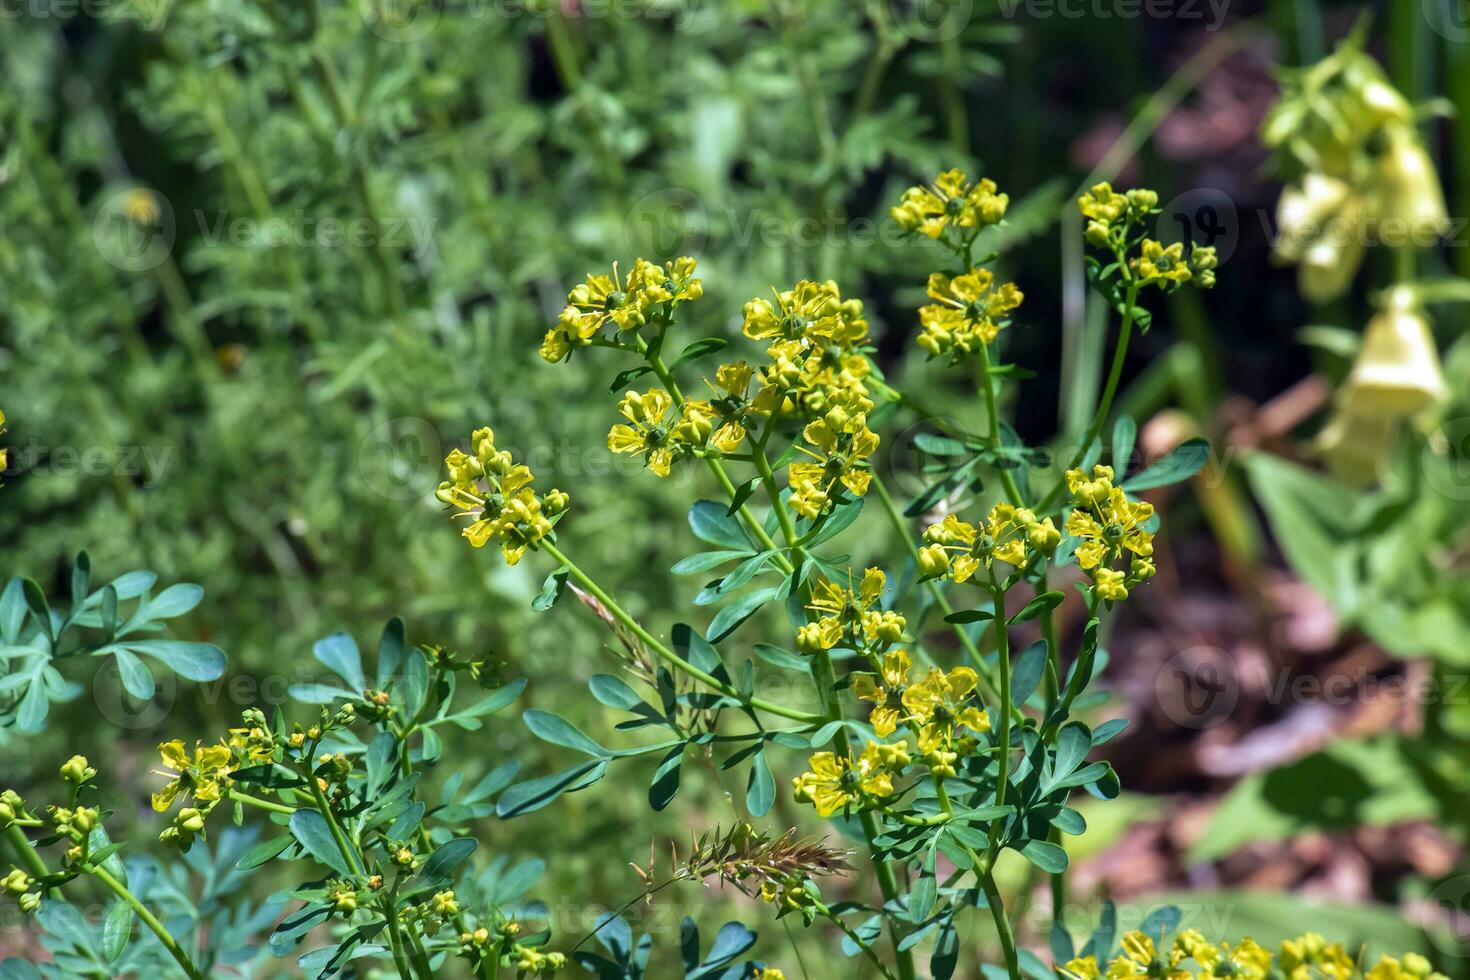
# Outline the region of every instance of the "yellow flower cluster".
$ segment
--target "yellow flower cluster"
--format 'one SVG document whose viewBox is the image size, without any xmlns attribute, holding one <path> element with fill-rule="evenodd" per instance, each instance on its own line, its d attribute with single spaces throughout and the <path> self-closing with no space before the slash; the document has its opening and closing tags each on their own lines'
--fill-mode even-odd
<svg viewBox="0 0 1470 980">
<path fill-rule="evenodd" d="M 807 457 L 807 461 L 793 462 L 788 466 L 788 482 L 792 492 L 788 500 L 789 506 L 804 518 L 815 519 L 831 505 L 838 484 L 860 498 L 866 494 L 871 482 L 872 474 L 868 461 L 879 445 L 879 436 L 868 428 L 866 412 L 871 403 L 851 392 L 846 392 L 831 402 L 824 416 L 809 423 L 802 431 L 806 445 L 797 444 L 796 449 Z"/>
<path fill-rule="evenodd" d="M 893 734 L 900 722 L 909 724 L 917 734 L 919 747 L 932 771 L 941 776 L 955 776 L 954 765 L 960 754 L 976 747 L 973 739 L 957 735 L 957 729 L 962 727 L 977 735 L 990 730 L 989 713 L 972 699 L 979 679 L 971 668 L 961 666 L 947 672 L 933 667 L 922 680 L 909 684 L 910 658 L 905 650 L 895 650 L 885 655 L 878 664 L 879 674 L 855 674 L 852 690 L 857 698 L 875 704 L 869 719 L 877 736 L 885 738 Z"/>
<path fill-rule="evenodd" d="M 824 413 L 833 401 L 847 400 L 870 404 L 865 383 L 871 369 L 864 347 L 870 330 L 860 300 L 843 298 L 835 281 L 818 282 L 802 281 L 789 290 L 777 293 L 774 301 L 755 297 L 744 305 L 742 331 L 749 339 L 773 341 L 766 351 L 771 361 L 760 371 L 761 389 L 754 402 L 758 410 L 766 414 L 801 412 L 811 417 Z"/>
<path fill-rule="evenodd" d="M 157 812 L 167 812 L 177 801 L 186 804 L 177 812 L 170 826 L 160 834 L 159 840 L 187 851 L 197 836 L 203 833 L 207 817 L 229 790 L 232 771 L 239 767 L 236 754 L 229 744 L 204 745 L 196 744 L 191 754 L 182 741 L 175 739 L 158 745 L 162 761 L 167 770 L 154 770 L 155 774 L 168 777 L 169 781 L 162 789 L 152 794 L 152 807 Z"/>
<path fill-rule="evenodd" d="M 987 269 L 973 268 L 967 273 L 953 277 L 938 273 L 931 274 L 927 288 L 928 296 L 936 302 L 919 309 L 922 332 L 916 342 L 933 356 L 948 354 L 956 357 L 973 353 L 995 340 L 1000 330 L 1007 325 L 1006 315 L 1018 307 L 1025 297 L 1013 282 L 996 285 L 994 274 Z"/>
<path fill-rule="evenodd" d="M 953 226 L 962 229 L 975 229 L 999 223 L 1004 217 L 1009 203 L 1008 195 L 997 192 L 996 184 L 987 178 L 972 183 L 962 170 L 952 169 L 940 174 L 931 185 L 910 187 L 903 194 L 899 204 L 890 210 L 891 216 L 904 231 L 921 233 L 932 239 L 938 239 L 947 227 Z"/>
<path fill-rule="evenodd" d="M 819 615 L 818 619 L 799 628 L 797 635 L 798 650 L 810 654 L 818 653 L 842 644 L 854 650 L 874 655 L 903 640 L 906 621 L 900 613 L 879 609 L 880 600 L 886 589 L 886 576 L 879 568 L 871 567 L 865 570 L 857 589 L 845 588 L 823 578 L 814 584 L 809 608 Z"/>
<path fill-rule="evenodd" d="M 1447 980 L 1443 974 L 1435 972 L 1426 957 L 1411 952 L 1399 958 L 1383 955 L 1374 967 L 1360 972 L 1357 961 L 1341 944 L 1327 942 L 1320 934 L 1311 933 L 1283 942 L 1276 956 L 1248 937 L 1237 945 L 1209 943 L 1199 931 L 1191 929 L 1180 933 L 1166 949 L 1158 949 L 1152 937 L 1137 931 L 1125 934 L 1121 941 L 1122 953 L 1103 967 L 1093 955 L 1074 959 L 1057 970 L 1062 980 L 1128 980 L 1132 978 L 1164 978 L 1168 980 L 1264 980 L 1268 977 L 1281 977 L 1287 980 L 1343 980 Z"/>
<path fill-rule="evenodd" d="M 699 403 L 686 402 L 681 411 L 676 411 L 673 397 L 666 390 L 655 388 L 642 393 L 629 390 L 619 404 L 619 411 L 628 422 L 616 424 L 608 431 L 607 446 L 615 453 L 642 456 L 648 469 L 661 477 L 668 476 L 675 458 L 695 451 L 710 437 L 713 427 L 710 413 L 702 410 Z"/>
<path fill-rule="evenodd" d="M 1100 597 L 1111 602 L 1126 599 L 1131 588 L 1153 577 L 1157 571 L 1152 560 L 1154 533 L 1145 527 L 1154 515 L 1154 507 L 1147 502 L 1130 501 L 1122 489 L 1113 485 L 1114 470 L 1109 466 L 1095 465 L 1090 479 L 1079 469 L 1067 471 L 1065 479 L 1076 506 L 1064 526 L 1067 533 L 1082 539 L 1076 551 L 1079 566 L 1090 574 Z M 1126 572 L 1111 566 L 1124 556 L 1130 559 Z"/>
<path fill-rule="evenodd" d="M 1077 201 L 1079 209 L 1087 221 L 1085 236 L 1089 243 L 1124 256 L 1132 246 L 1134 232 L 1157 211 L 1158 195 L 1152 190 L 1140 188 L 1119 193 L 1108 182 L 1101 182 L 1080 196 Z M 1139 283 L 1175 287 L 1190 282 L 1202 288 L 1213 288 L 1218 260 L 1215 248 L 1207 246 L 1193 246 L 1186 257 L 1182 241 L 1166 246 L 1154 239 L 1144 238 L 1139 245 L 1138 254 L 1127 258 L 1129 270 Z"/>
<path fill-rule="evenodd" d="M 809 761 L 811 769 L 792 779 L 796 801 L 811 803 L 820 817 L 827 817 L 855 804 L 864 804 L 894 795 L 893 775 L 910 763 L 906 742 L 890 744 L 870 742 L 856 759 L 825 751 L 814 754 Z"/>
<path fill-rule="evenodd" d="M 993 507 L 984 523 L 977 527 L 952 514 L 925 530 L 918 560 L 921 573 L 927 579 L 946 577 L 960 584 L 973 577 L 980 568 L 991 568 L 996 560 L 1018 567 L 1025 567 L 1035 558 L 1049 555 L 1056 549 L 1061 537 L 1050 518 L 1038 519 L 1032 511 L 999 502 Z"/>
<path fill-rule="evenodd" d="M 702 280 L 694 277 L 696 259 L 682 257 L 661 266 L 639 257 L 625 279 L 614 264 L 611 275 L 591 274 L 568 293 L 567 302 L 556 324 L 546 334 L 540 350 L 542 358 L 554 363 L 565 359 L 576 348 L 590 344 L 610 327 L 614 333 L 634 331 L 652 320 L 665 316 L 678 304 L 700 298 L 703 294 Z"/>
<path fill-rule="evenodd" d="M 518 563 L 527 549 L 550 534 L 556 522 L 566 511 L 569 499 L 565 492 L 555 489 L 538 496 L 532 486 L 533 474 L 524 464 L 515 464 L 509 452 L 495 448 L 493 431 L 487 427 L 474 430 L 471 439 L 471 455 L 455 448 L 445 458 L 449 479 L 439 485 L 436 495 L 440 501 L 456 508 L 472 519 L 462 532 L 475 548 L 483 547 L 492 537 L 499 535 L 504 556 L 510 565 Z"/>
</svg>

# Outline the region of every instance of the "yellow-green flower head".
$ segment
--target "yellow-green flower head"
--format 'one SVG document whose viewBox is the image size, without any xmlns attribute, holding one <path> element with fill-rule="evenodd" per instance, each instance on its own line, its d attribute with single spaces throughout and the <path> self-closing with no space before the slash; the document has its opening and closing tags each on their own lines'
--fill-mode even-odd
<svg viewBox="0 0 1470 980">
<path fill-rule="evenodd" d="M 885 798 L 894 794 L 893 774 L 876 743 L 870 743 L 857 760 L 830 752 L 818 752 L 809 759 L 810 770 L 792 779 L 796 801 L 811 803 L 820 817 L 828 817 L 853 804 L 863 802 L 863 797 Z"/>
<path fill-rule="evenodd" d="M 702 280 L 694 277 L 696 262 L 693 258 L 683 257 L 661 266 L 639 257 L 625 279 L 615 263 L 610 275 L 591 274 L 568 293 L 567 302 L 556 324 L 545 335 L 540 352 L 543 358 L 553 363 L 565 359 L 575 348 L 589 344 L 606 329 L 622 332 L 636 330 L 657 315 L 665 314 L 679 304 L 700 298 L 703 294 Z"/>
<path fill-rule="evenodd" d="M 1140 257 L 1130 260 L 1130 267 L 1144 283 L 1161 282 L 1186 283 L 1193 277 L 1188 263 L 1184 259 L 1182 242 L 1176 242 L 1166 247 L 1156 240 L 1146 239 L 1142 242 Z"/>
<path fill-rule="evenodd" d="M 775 302 L 762 298 L 751 299 L 743 308 L 742 332 L 752 340 L 775 339 L 804 341 L 810 349 L 832 345 L 851 347 L 867 339 L 869 325 L 860 300 L 843 299 L 836 281 L 815 282 L 803 280 L 789 290 L 777 293 Z"/>
<path fill-rule="evenodd" d="M 1115 192 L 1109 182 L 1100 182 L 1079 197 L 1077 203 L 1080 211 L 1083 216 L 1104 226 L 1109 226 L 1123 218 L 1128 213 L 1128 200 L 1126 195 Z"/>
<path fill-rule="evenodd" d="M 846 642 L 852 649 L 875 648 L 874 653 L 902 640 L 906 622 L 897 612 L 881 610 L 880 603 L 886 588 L 886 575 L 877 567 L 869 567 L 864 573 L 856 588 L 840 586 L 824 578 L 814 584 L 809 608 L 820 618 L 798 630 L 798 646 L 803 652 L 816 653 Z"/>
<path fill-rule="evenodd" d="M 1020 305 L 1024 297 L 1014 283 L 995 284 L 994 273 L 982 268 L 974 268 L 969 273 L 951 278 L 941 273 L 930 274 L 927 292 L 936 303 L 921 307 L 919 313 L 923 330 L 917 341 L 931 356 L 972 354 L 982 346 L 991 343 L 1007 323 L 1006 316 Z"/>
<path fill-rule="evenodd" d="M 999 223 L 1004 218 L 1009 201 L 1008 195 L 998 192 L 993 181 L 986 178 L 972 184 L 962 170 L 952 169 L 940 174 L 931 185 L 910 187 L 903 194 L 899 203 L 889 212 L 903 231 L 920 233 L 935 240 L 950 226 L 966 229 L 975 229 Z"/>
<path fill-rule="evenodd" d="M 852 690 L 857 698 L 874 704 L 869 720 L 878 736 L 884 739 L 894 732 L 901 717 L 903 705 L 901 699 L 911 665 L 911 660 L 906 650 L 898 649 L 889 652 L 882 657 L 880 675 L 861 673 L 855 675 Z"/>
<path fill-rule="evenodd" d="M 503 555 L 509 564 L 518 564 L 525 551 L 550 534 L 555 524 L 567 510 L 568 495 L 556 488 L 539 497 L 532 485 L 534 476 L 524 464 L 516 464 L 509 453 L 495 448 L 493 431 L 483 427 L 472 434 L 472 456 L 454 448 L 446 457 L 445 463 L 450 479 L 441 483 L 435 494 L 440 501 L 453 507 L 471 521 L 462 532 L 474 548 L 481 548 L 494 537 L 500 537 Z"/>
<path fill-rule="evenodd" d="M 925 545 L 920 554 L 921 571 L 926 578 L 947 577 L 958 583 L 969 581 L 981 567 L 990 568 L 996 560 L 1021 568 L 1037 557 L 1052 554 L 1060 540 L 1060 535 L 1050 518 L 1038 519 L 1032 511 L 1000 502 L 992 508 L 984 523 L 977 527 L 951 514 L 925 530 L 923 537 Z"/>
<path fill-rule="evenodd" d="M 169 782 L 151 797 L 153 809 L 158 812 L 167 811 L 175 802 L 192 798 L 210 806 L 218 802 L 229 785 L 233 759 L 229 746 L 223 744 L 206 746 L 197 743 L 191 756 L 182 741 L 177 739 L 159 744 L 159 750 L 165 770 L 154 770 L 155 774 L 169 777 Z"/>
<path fill-rule="evenodd" d="M 613 452 L 644 457 L 645 465 L 660 477 L 669 476 L 676 453 L 688 448 L 691 442 L 685 440 L 697 433 L 701 427 L 694 418 L 686 417 L 680 428 L 675 428 L 680 416 L 674 412 L 674 401 L 671 395 L 662 389 L 655 388 L 644 392 L 628 391 L 619 404 L 619 411 L 629 422 L 616 424 L 609 431 L 607 445 Z M 711 427 L 706 419 L 702 427 L 706 437 Z"/>
<path fill-rule="evenodd" d="M 956 728 L 962 726 L 977 734 L 985 733 L 991 727 L 988 713 L 972 698 L 978 686 L 978 677 L 972 668 L 961 666 L 947 672 L 935 667 L 921 680 L 910 685 L 902 694 L 902 704 L 907 709 L 909 718 L 920 726 L 918 745 L 921 752 L 928 756 L 951 749 Z M 945 775 L 954 775 L 952 768 Z M 945 759 L 946 767 L 951 760 Z"/>
<path fill-rule="evenodd" d="M 14 895 L 20 895 L 30 890 L 34 884 L 34 879 L 20 868 L 13 868 L 4 878 L 0 878 L 0 888 Z"/>
<path fill-rule="evenodd" d="M 720 365 L 713 382 L 705 380 L 713 395 L 709 400 L 686 402 L 686 415 L 691 408 L 709 419 L 712 429 L 700 442 L 708 441 L 708 445 L 722 453 L 733 453 L 739 448 L 748 434 L 747 421 L 750 416 L 759 413 L 748 396 L 750 382 L 755 372 L 750 364 L 742 361 Z"/>
<path fill-rule="evenodd" d="M 89 765 L 87 759 L 80 755 L 74 755 L 60 768 L 60 776 L 67 782 L 79 785 L 87 782 L 97 775 L 97 770 Z"/>
<path fill-rule="evenodd" d="M 1152 561 L 1154 533 L 1144 527 L 1154 515 L 1154 507 L 1147 502 L 1130 501 L 1123 490 L 1112 485 L 1113 473 L 1111 467 L 1094 466 L 1091 480 L 1080 470 L 1067 471 L 1066 482 L 1073 494 L 1076 506 L 1066 522 L 1066 533 L 1082 539 L 1076 551 L 1079 566 L 1091 575 L 1100 596 L 1110 602 L 1126 598 L 1130 588 L 1154 576 L 1155 567 Z M 1110 567 L 1125 556 L 1130 562 L 1126 573 Z"/>
<path fill-rule="evenodd" d="M 821 515 L 833 501 L 834 489 L 839 483 L 857 497 L 865 496 L 873 475 L 866 461 L 879 447 L 879 437 L 866 427 L 866 414 L 841 409 L 831 415 L 811 422 L 802 430 L 806 444 L 795 447 L 811 461 L 791 463 L 788 469 L 788 481 L 792 491 L 787 503 L 801 516 L 814 519 Z"/>
</svg>

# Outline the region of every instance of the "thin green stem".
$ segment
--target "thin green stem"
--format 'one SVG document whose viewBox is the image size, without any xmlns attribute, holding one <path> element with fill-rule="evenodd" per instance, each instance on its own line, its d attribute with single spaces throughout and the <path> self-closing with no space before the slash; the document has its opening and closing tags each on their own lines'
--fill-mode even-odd
<svg viewBox="0 0 1470 980">
<path fill-rule="evenodd" d="M 998 757 L 998 769 L 995 804 L 1004 806 L 1009 777 L 1011 714 L 1007 708 L 1011 707 L 1011 670 L 1005 595 L 1005 590 L 997 584 L 992 569 L 991 576 L 991 592 L 994 604 L 994 621 L 998 655 L 997 660 L 1002 710 L 997 733 Z M 992 823 L 991 846 L 995 850 L 1000 822 Z"/>
<path fill-rule="evenodd" d="M 917 565 L 918 559 L 918 550 L 911 533 L 879 473 L 874 470 L 871 483 L 888 517 Z M 951 624 L 968 657 L 992 695 L 999 696 L 999 686 L 981 652 L 962 624 Z M 924 584 L 944 616 L 950 616 L 955 610 L 937 581 L 930 580 Z M 1018 708 L 1015 713 L 1020 721 L 1020 713 Z"/>
<path fill-rule="evenodd" d="M 227 794 L 231 800 L 266 811 L 289 816 L 294 814 L 297 808 L 267 800 L 231 788 Z"/>
<path fill-rule="evenodd" d="M 346 862 L 355 874 L 362 875 L 366 873 L 361 858 L 349 843 L 345 834 L 335 816 L 315 776 L 308 765 L 303 775 L 307 782 L 318 810 L 326 823 L 336 846 Z"/>
<path fill-rule="evenodd" d="M 979 362 L 981 366 L 983 391 L 987 408 L 989 437 L 992 449 L 998 453 L 1001 445 L 1000 440 L 998 403 L 990 358 L 990 349 L 988 344 L 981 344 Z M 1018 507 L 1024 507 L 1026 502 L 1009 468 L 997 465 L 1003 485 L 1011 501 Z"/>
<path fill-rule="evenodd" d="M 745 698 L 733 688 L 711 675 L 690 664 L 654 637 L 594 581 L 553 544 L 543 539 L 538 546 L 567 569 L 569 574 L 601 603 L 621 624 L 632 632 L 668 665 L 699 681 L 716 692 L 757 709 L 797 721 L 818 724 L 826 720 L 823 716 L 815 715 L 756 698 Z"/>
<path fill-rule="evenodd" d="M 815 906 L 817 912 L 837 926 L 860 950 L 874 965 L 882 976 L 888 980 L 897 980 L 870 944 L 864 940 L 843 920 L 826 905 L 820 901 L 816 901 Z"/>
<path fill-rule="evenodd" d="M 396 968 L 402 980 L 412 980 L 413 972 L 404 948 L 404 942 L 396 909 L 396 901 L 400 880 L 397 876 L 384 899 L 382 910 L 386 920 L 389 944 Z"/>
<path fill-rule="evenodd" d="M 1074 451 L 1066 470 L 1074 469 L 1080 465 L 1093 441 L 1098 437 L 1106 421 L 1119 384 L 1134 324 L 1134 313 L 1137 297 L 1141 284 L 1135 280 L 1129 284 L 1125 311 L 1106 384 L 1090 425 L 1079 445 Z M 1060 495 L 1065 485 L 1065 470 L 1037 508 L 1038 512 L 1045 513 Z"/>
<path fill-rule="evenodd" d="M 131 891 L 101 865 L 90 865 L 85 869 L 118 898 L 130 907 L 140 920 L 156 937 L 191 980 L 204 980 L 204 974 L 199 970 L 165 927 Z"/>
<path fill-rule="evenodd" d="M 49 876 L 50 872 L 44 861 L 36 851 L 18 824 L 13 823 L 7 827 L 5 832 L 17 854 L 20 861 L 26 865 L 28 873 L 37 878 L 44 878 Z"/>
<path fill-rule="evenodd" d="M 982 868 L 977 867 L 976 872 L 987 901 L 1001 944 L 1010 980 L 1021 980 L 1017 949 L 1013 930 L 1005 912 L 1004 903 L 994 879 L 993 870 L 989 867 Z"/>
</svg>

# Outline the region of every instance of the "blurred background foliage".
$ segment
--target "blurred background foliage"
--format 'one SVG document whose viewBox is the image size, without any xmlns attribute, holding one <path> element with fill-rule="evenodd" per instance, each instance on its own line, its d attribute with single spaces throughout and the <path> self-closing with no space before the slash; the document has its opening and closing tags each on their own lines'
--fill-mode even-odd
<svg viewBox="0 0 1470 980">
<path fill-rule="evenodd" d="M 1361 327 L 1366 293 L 1389 259 L 1373 255 L 1358 292 L 1323 309 L 1305 307 L 1290 272 L 1267 263 L 1277 191 L 1256 133 L 1276 90 L 1272 69 L 1320 59 L 1366 8 L 1302 0 L 1173 4 L 1160 16 L 1127 4 L 782 0 L 423 4 L 264 0 L 115 0 L 85 7 L 33 0 L 7 9 L 0 41 L 0 404 L 8 414 L 10 463 L 0 507 L 6 569 L 62 590 L 73 555 L 87 548 L 100 581 L 145 566 L 167 583 L 199 582 L 207 597 L 171 634 L 221 646 L 233 676 L 259 679 L 304 679 L 311 642 L 343 627 L 367 643 L 391 614 L 404 615 L 413 639 L 504 658 L 507 676 L 529 677 L 528 703 L 555 709 L 594 732 L 609 724 L 581 690 L 611 638 L 594 615 L 537 617 L 529 607 L 545 569 L 483 559 L 447 528 L 432 494 L 443 453 L 488 419 L 501 442 L 573 495 L 567 548 L 659 631 L 691 586 L 666 570 L 693 547 L 682 516 L 704 472 L 658 481 L 602 449 L 615 402 L 608 361 L 585 356 L 553 369 L 535 353 L 570 284 L 618 259 L 697 255 L 707 297 L 686 310 L 690 336 L 737 337 L 741 303 L 803 277 L 834 278 L 868 304 L 882 368 L 935 413 L 978 430 L 973 379 L 925 362 L 911 338 L 928 255 L 900 242 L 886 211 L 903 187 L 953 165 L 993 178 L 1012 196 L 1010 224 L 992 244 L 1027 297 L 1008 356 L 1045 369 L 1009 415 L 1029 443 L 1078 434 L 1094 389 L 1102 309 L 1086 307 L 1071 196 L 1094 178 L 1159 187 L 1166 216 L 1221 215 L 1221 285 L 1209 295 L 1178 293 L 1131 355 L 1122 409 L 1144 424 L 1140 446 L 1155 453 L 1196 432 L 1225 447 L 1297 452 L 1352 351 L 1300 343 L 1302 326 Z M 1191 640 L 1310 667 L 1367 654 L 1299 589 L 1239 471 L 1227 466 L 1163 503 L 1173 557 L 1138 623 L 1123 623 L 1114 649 L 1142 651 L 1113 680 L 1138 725 L 1116 761 L 1135 797 L 1114 807 L 1157 830 L 1144 841 L 1124 817 L 1086 837 L 1097 889 L 1122 894 L 1183 885 L 1294 888 L 1311 875 L 1254 878 L 1229 863 L 1235 846 L 1190 851 L 1189 820 L 1238 777 L 1310 753 L 1313 740 L 1275 704 L 1205 731 L 1172 721 L 1150 685 L 1169 654 Z M 666 813 L 649 818 L 642 788 L 562 799 L 554 820 L 488 826 L 491 845 L 550 858 L 548 903 L 575 903 L 568 934 L 635 890 L 626 866 L 651 839 L 734 817 L 716 771 Z M 159 710 L 133 710 L 116 742 L 94 738 L 120 693 L 104 682 L 56 712 L 47 735 L 2 743 L 6 777 L 22 788 L 73 752 L 112 746 L 111 769 L 136 774 L 141 808 L 154 744 L 164 737 L 211 737 L 243 707 L 228 685 L 163 685 Z M 1407 96 L 1470 106 L 1470 42 L 1454 33 L 1454 0 L 1382 4 L 1368 44 Z M 1458 866 L 1457 843 L 1424 843 L 1441 861 L 1367 860 L 1362 887 L 1306 891 L 1350 901 L 1403 902 Z M 446 764 L 478 773 L 519 745 L 530 769 L 553 767 L 511 722 L 446 745 Z M 1470 127 L 1435 121 L 1424 129 L 1443 166 L 1452 215 L 1470 199 Z M 922 486 L 908 418 L 883 463 L 911 496 Z M 1249 724 L 1267 725 L 1274 749 L 1209 768 Z M 1331 862 L 1297 852 L 1308 820 L 1270 825 L 1300 867 Z M 1457 590 L 1441 636 L 1466 637 L 1463 579 L 1444 574 Z M 1470 249 L 1427 257 L 1428 272 L 1470 274 Z M 1338 506 L 1309 488 L 1293 500 L 1310 516 Z M 1394 821 L 1432 817 L 1422 801 L 1387 810 Z M 883 553 L 885 525 L 868 517 L 870 554 Z M 679 913 L 723 896 L 671 896 Z M 1426 522 L 1460 527 L 1463 503 Z"/>
</svg>

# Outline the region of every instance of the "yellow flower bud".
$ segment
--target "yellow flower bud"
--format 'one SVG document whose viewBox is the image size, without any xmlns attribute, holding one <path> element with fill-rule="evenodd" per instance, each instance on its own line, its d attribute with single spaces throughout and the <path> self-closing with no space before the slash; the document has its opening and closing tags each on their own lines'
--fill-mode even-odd
<svg viewBox="0 0 1470 980">
<path fill-rule="evenodd" d="M 0 887 L 13 894 L 21 894 L 29 890 L 33 883 L 33 879 L 25 872 L 18 868 L 13 868 L 0 882 Z"/>
<path fill-rule="evenodd" d="M 934 578 L 941 577 L 947 574 L 950 568 L 950 560 L 947 550 L 941 545 L 937 543 L 921 548 L 918 553 L 918 566 L 923 578 Z"/>
<path fill-rule="evenodd" d="M 76 784 L 84 783 L 96 775 L 96 770 L 89 766 L 87 759 L 80 755 L 73 755 L 60 769 L 60 775 L 65 781 Z"/>
</svg>

